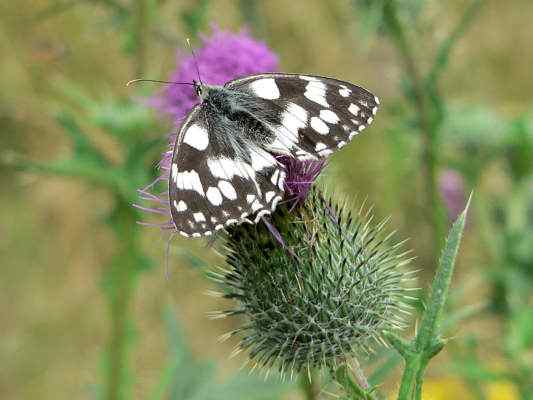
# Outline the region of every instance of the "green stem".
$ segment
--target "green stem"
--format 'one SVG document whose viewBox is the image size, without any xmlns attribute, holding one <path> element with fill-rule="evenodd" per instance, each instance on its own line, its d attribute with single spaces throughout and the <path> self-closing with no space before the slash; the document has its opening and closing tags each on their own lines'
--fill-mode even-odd
<svg viewBox="0 0 533 400">
<path fill-rule="evenodd" d="M 422 159 L 428 209 L 428 213 L 432 221 L 431 225 L 433 230 L 433 245 L 432 254 L 437 254 L 437 250 L 440 246 L 445 230 L 445 220 L 438 187 L 438 156 L 438 144 L 438 125 L 433 122 L 433 111 L 429 96 L 426 90 L 423 77 L 419 70 L 416 58 L 403 26 L 399 19 L 395 0 L 387 0 L 384 6 L 383 13 L 389 36 L 403 62 L 406 74 L 411 86 L 411 90 L 418 117 L 418 123 L 422 140 Z"/>
<path fill-rule="evenodd" d="M 110 304 L 111 324 L 111 334 L 109 344 L 107 351 L 108 363 L 108 369 L 105 398 L 108 400 L 115 400 L 131 398 L 130 387 L 130 376 L 128 355 L 131 342 L 131 336 L 130 332 L 132 323 L 130 313 L 130 305 L 133 299 L 135 279 L 135 274 L 129 273 L 128 269 L 116 265 L 116 270 L 108 272 L 115 277 L 113 294 L 107 297 Z"/>
<path fill-rule="evenodd" d="M 439 264 L 433 280 L 427 309 L 423 316 L 417 333 L 414 339 L 409 342 L 403 340 L 390 333 L 386 334 L 387 339 L 405 360 L 405 368 L 399 389 L 398 400 L 421 399 L 422 387 L 424 374 L 430 360 L 441 351 L 445 343 L 441 336 L 441 321 L 448 294 L 452 276 L 454 271 L 455 262 L 465 224 L 466 214 L 470 203 L 471 197 L 464 210 L 452 227 L 443 250 Z"/>
<path fill-rule="evenodd" d="M 111 332 L 107 353 L 105 395 L 105 400 L 120 400 L 132 398 L 132 377 L 129 359 L 129 355 L 134 332 L 131 314 L 131 305 L 134 298 L 135 288 L 139 274 L 143 269 L 145 261 L 140 251 L 140 243 L 138 229 L 136 222 L 138 216 L 128 203 L 117 197 L 116 201 L 117 205 L 110 219 L 110 224 L 114 230 L 118 249 L 110 265 L 104 275 L 104 291 L 109 304 L 111 323 Z"/>
<path fill-rule="evenodd" d="M 454 46 L 463 35 L 479 11 L 484 0 L 472 0 L 463 14 L 460 20 L 447 38 L 442 43 L 439 47 L 432 67 L 428 75 L 427 82 L 437 82 L 447 66 L 448 66 L 449 57 L 452 51 Z"/>
<path fill-rule="evenodd" d="M 377 399 L 372 392 L 372 390 L 364 389 L 355 382 L 351 375 L 350 369 L 346 363 L 337 369 L 334 374 L 334 377 L 336 380 L 343 388 L 350 397 L 351 399 L 356 400 L 377 400 Z M 366 381 L 366 377 L 364 380 Z"/>
</svg>

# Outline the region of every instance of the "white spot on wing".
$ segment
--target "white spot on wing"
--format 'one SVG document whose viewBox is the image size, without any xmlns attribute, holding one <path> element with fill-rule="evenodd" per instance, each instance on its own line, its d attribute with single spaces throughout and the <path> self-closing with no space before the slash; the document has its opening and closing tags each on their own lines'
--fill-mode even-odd
<svg viewBox="0 0 533 400">
<path fill-rule="evenodd" d="M 254 212 L 260 210 L 262 207 L 263 209 L 263 205 L 256 199 L 251 205 L 252 211 Z"/>
<path fill-rule="evenodd" d="M 211 173 L 214 177 L 222 179 L 231 180 L 235 176 L 239 176 L 245 178 L 255 177 L 255 172 L 253 168 L 247 163 L 229 158 L 214 158 L 207 160 L 207 165 Z"/>
<path fill-rule="evenodd" d="M 183 142 L 198 150 L 202 151 L 206 149 L 208 145 L 209 141 L 208 131 L 204 128 L 196 124 L 192 124 L 185 132 Z"/>
<path fill-rule="evenodd" d="M 315 151 L 319 152 L 320 151 L 327 148 L 327 145 L 321 142 L 318 142 L 315 147 Z"/>
<path fill-rule="evenodd" d="M 322 156 L 326 156 L 332 153 L 333 153 L 333 151 L 329 149 L 327 145 L 321 142 L 318 142 L 315 147 L 315 150 L 318 154 Z"/>
<path fill-rule="evenodd" d="M 313 81 L 317 82 L 320 80 L 316 77 L 310 76 L 300 75 L 299 78 L 303 80 L 309 81 Z"/>
<path fill-rule="evenodd" d="M 282 198 L 281 196 L 276 196 L 272 202 L 271 207 L 272 211 L 273 210 L 276 208 L 277 204 Z"/>
<path fill-rule="evenodd" d="M 337 145 L 339 149 L 343 147 L 347 144 L 345 141 L 340 141 Z"/>
<path fill-rule="evenodd" d="M 277 185 L 278 181 L 278 178 L 280 170 L 276 169 L 272 175 L 271 178 L 271 182 L 275 185 Z"/>
<path fill-rule="evenodd" d="M 237 199 L 237 194 L 233 186 L 230 182 L 223 180 L 222 180 L 218 182 L 218 186 L 223 195 L 227 198 L 231 200 L 233 200 Z"/>
<path fill-rule="evenodd" d="M 319 114 L 320 118 L 325 121 L 332 124 L 335 124 L 339 122 L 339 118 L 336 113 L 330 110 L 321 110 Z"/>
<path fill-rule="evenodd" d="M 175 181 L 178 188 L 184 190 L 193 190 L 204 196 L 204 192 L 203 187 L 198 174 L 194 169 L 190 171 L 186 171 L 177 173 Z"/>
<path fill-rule="evenodd" d="M 324 135 L 329 133 L 329 128 L 320 118 L 316 117 L 312 117 L 310 123 L 311 127 L 317 132 L 320 134 Z"/>
<path fill-rule="evenodd" d="M 209 187 L 207 191 L 206 190 L 206 195 L 211 204 L 217 206 L 221 204 L 222 204 L 222 195 L 219 189 L 215 187 Z"/>
<path fill-rule="evenodd" d="M 294 103 L 289 103 L 286 108 L 282 115 L 281 122 L 283 126 L 287 128 L 292 135 L 297 139 L 298 131 L 299 129 L 304 127 L 307 125 L 308 113 L 304 108 Z"/>
<path fill-rule="evenodd" d="M 265 195 L 265 200 L 268 204 L 270 202 L 275 195 L 275 192 L 273 191 L 268 191 Z"/>
<path fill-rule="evenodd" d="M 205 222 L 206 220 L 204 214 L 201 212 L 196 212 L 198 213 L 193 213 L 193 217 L 196 222 Z"/>
<path fill-rule="evenodd" d="M 298 130 L 307 126 L 308 112 L 302 107 L 294 103 L 289 103 L 286 108 L 281 117 L 281 124 L 279 127 L 280 132 L 276 132 L 276 138 L 273 143 L 268 145 L 268 149 L 274 152 L 290 154 L 290 150 L 296 146 L 299 140 Z"/>
<path fill-rule="evenodd" d="M 360 108 L 356 105 L 352 103 L 351 103 L 348 109 L 353 115 L 357 116 L 360 110 Z"/>
<path fill-rule="evenodd" d="M 250 153 L 252 170 L 256 171 L 260 171 L 265 168 L 270 167 L 276 164 L 276 161 L 272 155 L 265 151 L 261 149 L 257 148 L 253 148 Z"/>
<path fill-rule="evenodd" d="M 182 212 L 188 209 L 187 204 L 182 200 L 181 199 L 178 203 L 175 199 L 173 203 L 175 208 L 178 212 Z"/>
<path fill-rule="evenodd" d="M 278 182 L 278 187 L 280 190 L 284 190 L 284 183 L 286 175 L 287 174 L 283 171 L 280 171 L 280 176 Z"/>
<path fill-rule="evenodd" d="M 339 94 L 343 97 L 348 97 L 352 93 L 350 89 L 343 85 L 341 85 L 341 89 L 339 89 Z"/>
<path fill-rule="evenodd" d="M 326 88 L 325 84 L 317 80 L 318 81 L 311 81 L 307 84 L 306 89 L 304 96 L 310 100 L 321 105 L 325 107 L 329 107 L 326 98 Z"/>
<path fill-rule="evenodd" d="M 246 199 L 248 203 L 252 203 L 256 198 L 256 196 L 252 194 L 248 194 L 246 197 Z"/>
<path fill-rule="evenodd" d="M 172 178 L 177 185 L 177 179 L 178 171 L 177 164 L 173 163 L 172 162 L 171 170 L 171 174 Z"/>
<path fill-rule="evenodd" d="M 251 83 L 250 87 L 256 96 L 266 99 L 279 99 L 280 95 L 279 89 L 274 79 L 272 78 L 262 78 L 264 79 L 259 79 Z"/>
</svg>

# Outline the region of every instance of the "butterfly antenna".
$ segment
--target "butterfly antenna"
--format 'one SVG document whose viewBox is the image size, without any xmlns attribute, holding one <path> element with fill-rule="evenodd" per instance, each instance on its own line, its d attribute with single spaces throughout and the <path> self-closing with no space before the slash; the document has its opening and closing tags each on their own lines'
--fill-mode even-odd
<svg viewBox="0 0 533 400">
<path fill-rule="evenodd" d="M 130 85 L 142 82 L 149 82 L 156 83 L 169 84 L 188 85 L 194 85 L 193 83 L 189 82 L 183 82 L 167 81 L 148 79 L 135 79 L 128 81 L 125 86 L 130 86 Z"/>
<path fill-rule="evenodd" d="M 193 61 L 195 66 L 198 78 L 199 81 L 202 86 L 203 84 L 203 83 L 200 76 L 200 73 L 197 61 L 197 58 L 193 48 L 192 48 L 189 37 L 188 39 L 187 37 L 186 41 L 189 48 L 193 57 Z"/>
</svg>

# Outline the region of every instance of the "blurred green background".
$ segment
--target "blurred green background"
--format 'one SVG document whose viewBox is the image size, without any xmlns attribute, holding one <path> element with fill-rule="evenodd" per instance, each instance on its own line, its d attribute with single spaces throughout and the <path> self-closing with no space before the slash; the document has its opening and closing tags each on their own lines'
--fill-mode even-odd
<svg viewBox="0 0 533 400">
<path fill-rule="evenodd" d="M 453 41 L 436 90 L 421 77 L 423 98 L 436 138 L 427 138 L 406 51 L 378 1 L 318 0 L 223 1 L 115 0 L 21 0 L 0 3 L 0 253 L 3 267 L 0 282 L 0 399 L 147 398 L 232 398 L 303 399 L 295 387 L 234 377 L 245 356 L 227 359 L 236 341 L 218 343 L 216 338 L 238 324 L 238 320 L 208 321 L 205 312 L 224 307 L 223 301 L 203 295 L 213 284 L 205 279 L 206 268 L 224 260 L 199 241 L 175 239 L 169 259 L 169 277 L 164 276 L 166 237 L 156 229 L 144 228 L 131 234 L 132 242 L 126 245 L 130 223 L 138 215 L 125 215 L 132 188 L 150 183 L 171 126 L 134 100 L 158 90 L 152 87 L 125 88 L 125 81 L 139 77 L 165 79 L 175 65 L 176 48 L 185 52 L 184 39 L 210 30 L 211 23 L 236 32 L 246 25 L 255 37 L 266 42 L 279 56 L 282 70 L 332 76 L 363 85 L 379 95 L 383 105 L 372 128 L 339 154 L 334 155 L 321 183 L 351 200 L 357 194 L 375 204 L 377 216 L 392 215 L 392 227 L 409 240 L 421 269 L 419 287 L 427 289 L 447 222 L 440 183 L 448 170 L 457 171 L 467 192 L 476 192 L 454 282 L 448 321 L 452 340 L 429 370 L 424 399 L 533 399 L 533 248 L 533 85 L 531 52 L 533 1 L 523 0 L 474 2 L 471 18 Z M 395 5 L 419 74 L 432 70 L 436 54 L 468 10 L 468 1 L 401 0 Z M 113 166 L 126 165 L 115 182 L 127 182 L 123 190 L 113 191 L 85 172 L 73 175 L 42 166 L 82 154 L 91 146 Z M 200 394 L 191 382 L 216 365 L 209 388 Z M 143 268 L 117 269 L 131 247 L 139 248 L 132 260 Z M 384 393 L 395 392 L 398 370 L 393 368 L 382 388 Z M 435 159 L 433 181 L 426 176 L 428 139 Z M 135 167 L 135 152 L 124 152 L 131 142 L 146 144 Z M 125 351 L 113 354 L 114 339 Z M 84 143 L 78 131 L 83 131 L 91 144 Z M 188 383 L 176 383 L 177 376 Z M 431 198 L 431 188 L 439 198 Z"/>
</svg>

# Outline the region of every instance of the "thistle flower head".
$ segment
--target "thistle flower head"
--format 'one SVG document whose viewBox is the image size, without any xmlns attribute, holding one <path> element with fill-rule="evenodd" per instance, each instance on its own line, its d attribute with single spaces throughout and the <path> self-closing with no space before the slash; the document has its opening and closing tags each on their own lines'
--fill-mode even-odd
<svg viewBox="0 0 533 400">
<path fill-rule="evenodd" d="M 237 335 L 241 339 L 236 351 L 248 350 L 251 363 L 269 369 L 276 366 L 281 372 L 295 372 L 314 367 L 333 367 L 361 351 L 370 351 L 373 342 L 382 342 L 381 336 L 384 331 L 403 327 L 402 314 L 406 309 L 404 283 L 407 275 L 401 267 L 408 262 L 401 243 L 390 244 L 391 235 L 382 233 L 386 221 L 375 224 L 369 212 L 361 212 L 355 215 L 326 201 L 317 189 L 312 188 L 305 202 L 292 213 L 283 205 L 273 214 L 272 221 L 296 257 L 290 256 L 286 250 L 280 247 L 264 225 L 243 225 L 231 228 L 227 240 L 227 261 L 229 268 L 213 274 L 213 278 L 222 284 L 224 295 L 236 301 L 234 309 L 213 313 L 214 318 L 243 314 L 245 321 L 243 325 L 225 336 Z"/>
<path fill-rule="evenodd" d="M 221 30 L 213 26 L 213 33 L 209 37 L 201 36 L 202 46 L 196 50 L 196 61 L 203 82 L 208 84 L 221 85 L 228 81 L 245 75 L 276 71 L 278 67 L 278 58 L 265 44 L 251 37 L 247 31 L 236 33 Z M 199 102 L 192 86 L 170 85 L 163 92 L 151 99 L 151 104 L 157 109 L 179 120 L 190 111 L 193 106 Z M 170 81 L 189 82 L 198 79 L 195 60 L 192 56 L 182 57 L 181 51 L 177 57 L 177 67 L 170 77 Z"/>
<path fill-rule="evenodd" d="M 287 156 L 280 156 L 276 159 L 285 167 L 286 175 L 284 186 L 287 198 L 296 204 L 300 204 L 304 202 L 312 185 L 326 164 L 325 159 L 315 160 L 311 159 L 301 161 L 293 157 Z"/>
</svg>

